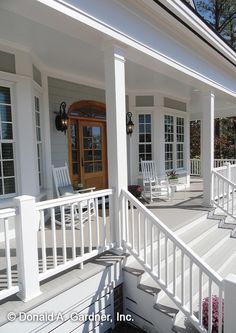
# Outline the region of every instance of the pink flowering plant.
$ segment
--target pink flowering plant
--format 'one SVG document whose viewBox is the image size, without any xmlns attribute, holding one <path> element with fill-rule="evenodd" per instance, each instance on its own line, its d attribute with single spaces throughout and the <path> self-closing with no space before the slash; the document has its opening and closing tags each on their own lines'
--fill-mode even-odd
<svg viewBox="0 0 236 333">
<path fill-rule="evenodd" d="M 218 333 L 219 314 L 219 299 L 216 295 L 212 295 L 212 333 Z M 207 297 L 203 299 L 202 307 L 203 315 L 203 325 L 207 330 L 208 328 L 208 308 L 209 298 Z M 222 327 L 224 323 L 224 301 L 222 298 Z M 222 331 L 223 333 L 223 328 Z"/>
<path fill-rule="evenodd" d="M 142 187 L 139 185 L 129 185 L 128 188 L 129 192 L 137 198 L 139 198 L 141 195 L 142 191 Z"/>
</svg>

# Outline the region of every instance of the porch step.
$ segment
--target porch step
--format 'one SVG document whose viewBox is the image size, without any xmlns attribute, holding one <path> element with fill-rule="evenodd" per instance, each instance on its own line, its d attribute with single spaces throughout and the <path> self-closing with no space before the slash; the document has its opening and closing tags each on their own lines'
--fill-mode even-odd
<svg viewBox="0 0 236 333">
<path fill-rule="evenodd" d="M 173 327 L 173 331 L 177 333 L 189 333 L 189 332 L 193 333 L 198 332 L 188 320 L 187 322 L 185 315 L 180 311 L 176 317 L 174 326 Z M 227 276 L 230 272 L 231 274 L 232 267 L 235 273 L 236 271 L 236 266 L 235 262 L 236 256 L 236 251 L 231 257 L 226 260 L 225 264 L 221 266 L 221 267 L 218 271 L 219 274 L 223 277 Z M 198 304 L 198 300 L 195 299 L 195 308 Z"/>
<path fill-rule="evenodd" d="M 129 298 L 134 301 L 132 304 L 129 303 L 130 310 L 135 309 L 140 316 L 147 319 L 157 328 L 157 332 L 166 333 L 175 332 L 177 333 L 198 332 L 191 324 L 187 322 L 185 316 L 171 300 L 161 288 L 157 282 L 145 272 L 141 264 L 136 261 L 132 263 L 131 269 L 140 273 L 134 278 L 131 277 L 128 283 L 127 289 L 130 293 Z M 192 221 L 189 226 L 185 226 L 177 231 L 178 236 L 213 269 L 223 277 L 230 273 L 236 273 L 236 244 L 234 239 L 230 237 L 230 230 L 218 228 L 219 221 L 223 217 L 208 219 L 204 215 L 196 221 Z M 182 259 L 176 253 L 176 288 L 178 295 L 180 292 L 181 285 L 180 276 L 180 272 L 178 263 Z M 198 302 L 197 288 L 198 282 L 198 275 L 193 273 L 194 278 L 193 285 L 193 300 L 194 306 L 197 310 Z M 173 277 L 172 268 L 172 250 L 169 246 L 169 268 L 168 285 L 172 284 Z M 165 265 L 164 258 L 162 255 L 161 262 L 161 273 L 163 277 L 165 273 Z M 187 285 L 185 293 L 185 304 L 189 303 L 189 289 Z M 189 264 L 186 260 L 185 269 L 185 279 L 187 279 L 189 272 Z M 164 238 L 161 245 L 161 249 L 164 250 Z M 127 273 L 131 273 L 127 268 L 125 268 Z M 147 247 L 147 253 L 149 258 L 149 250 Z M 205 293 L 203 289 L 203 296 L 206 297 Z"/>
<path fill-rule="evenodd" d="M 212 211 L 208 214 L 208 218 L 211 219 L 219 220 L 219 227 L 223 229 L 226 229 L 231 230 L 231 236 L 232 238 L 236 238 L 236 219 L 230 216 L 225 215 L 227 214 L 222 214 L 222 212 L 220 208 L 216 208 L 216 207 L 212 209 Z"/>
</svg>

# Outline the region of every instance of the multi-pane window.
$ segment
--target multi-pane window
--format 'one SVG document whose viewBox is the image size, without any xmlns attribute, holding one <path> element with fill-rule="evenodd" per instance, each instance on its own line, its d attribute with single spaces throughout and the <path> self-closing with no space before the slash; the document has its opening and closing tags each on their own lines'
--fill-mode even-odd
<svg viewBox="0 0 236 333">
<path fill-rule="evenodd" d="M 12 194 L 16 193 L 15 182 L 15 177 L 14 154 L 13 128 L 12 110 L 11 99 L 11 92 L 9 87 L 0 86 L 0 196 Z"/>
<path fill-rule="evenodd" d="M 72 171 L 73 175 L 78 175 L 79 173 L 79 164 L 80 156 L 79 141 L 79 137 L 77 129 L 77 123 L 75 120 L 71 120 L 70 130 L 71 146 L 72 156 L 71 154 L 72 164 Z"/>
<path fill-rule="evenodd" d="M 185 138 L 184 127 L 184 117 L 178 117 L 167 115 L 166 114 L 164 119 L 165 133 L 165 169 L 168 170 L 176 169 L 180 169 L 184 167 L 184 142 Z"/>
<path fill-rule="evenodd" d="M 139 126 L 139 171 L 141 171 L 141 159 L 144 160 L 152 160 L 152 140 L 151 121 L 151 114 L 139 114 L 138 118 Z"/>
<path fill-rule="evenodd" d="M 36 136 L 36 140 L 37 158 L 38 176 L 39 182 L 39 186 L 42 187 L 42 145 L 41 125 L 40 106 L 39 99 L 36 95 L 34 99 L 35 103 L 35 118 Z"/>
<path fill-rule="evenodd" d="M 165 131 L 165 169 L 168 170 L 173 169 L 173 160 L 174 154 L 173 156 L 174 137 L 174 118 L 173 116 L 165 115 L 164 121 Z"/>
<path fill-rule="evenodd" d="M 176 117 L 176 165 L 177 169 L 179 168 L 183 168 L 184 166 L 184 118 L 180 117 Z"/>
</svg>

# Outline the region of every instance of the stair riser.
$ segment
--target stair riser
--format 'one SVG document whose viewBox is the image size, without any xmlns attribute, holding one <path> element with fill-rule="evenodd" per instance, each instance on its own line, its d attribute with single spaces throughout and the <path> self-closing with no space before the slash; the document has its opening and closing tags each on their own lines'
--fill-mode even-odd
<svg viewBox="0 0 236 333">
<path fill-rule="evenodd" d="M 125 292 L 126 296 L 124 300 L 124 304 L 125 312 L 131 314 L 135 324 L 144 330 L 145 326 L 156 330 L 152 332 L 162 333 L 172 333 L 173 319 L 165 314 L 153 308 L 154 303 L 155 299 L 154 296 L 144 291 L 137 288 L 137 277 L 127 272 L 124 272 L 124 284 Z M 153 331 L 151 330 L 147 332 L 151 332 Z"/>
</svg>

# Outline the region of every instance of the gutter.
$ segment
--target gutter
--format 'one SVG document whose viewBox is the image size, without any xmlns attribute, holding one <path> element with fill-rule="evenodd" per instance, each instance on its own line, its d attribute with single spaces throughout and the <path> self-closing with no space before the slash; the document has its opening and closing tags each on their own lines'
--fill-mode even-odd
<svg viewBox="0 0 236 333">
<path fill-rule="evenodd" d="M 164 10 L 180 23 L 184 26 L 207 45 L 221 56 L 228 62 L 235 67 L 236 67 L 236 57 L 235 52 L 233 48 L 227 44 L 223 38 L 207 23 L 205 21 L 191 6 L 183 0 L 180 0 L 197 18 L 201 20 L 201 22 L 205 25 L 214 33 L 216 37 L 219 37 L 221 42 L 223 41 L 225 47 L 229 47 L 230 51 L 233 51 L 234 53 L 232 56 L 235 58 L 235 61 L 232 60 L 215 46 L 198 32 L 189 24 L 187 23 L 176 14 L 159 0 L 152 0 L 153 2 Z"/>
</svg>

